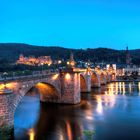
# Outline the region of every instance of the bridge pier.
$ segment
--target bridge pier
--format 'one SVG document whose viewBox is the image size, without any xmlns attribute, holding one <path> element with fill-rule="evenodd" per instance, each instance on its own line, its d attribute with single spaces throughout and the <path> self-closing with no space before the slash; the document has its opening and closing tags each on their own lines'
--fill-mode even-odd
<svg viewBox="0 0 140 140">
<path fill-rule="evenodd" d="M 59 73 L 58 79 L 59 83 L 59 91 L 55 89 L 52 89 L 52 87 L 48 87 L 47 90 L 47 94 L 40 94 L 40 101 L 43 102 L 58 103 L 71 104 L 75 104 L 80 103 L 81 99 L 80 90 L 80 73 L 78 72 L 76 72 L 72 69 L 74 68 L 68 68 L 70 69 L 61 70 Z M 50 94 L 53 93 L 55 95 L 60 95 L 58 96 L 56 97 L 58 98 L 50 98 L 46 96 L 49 96 L 49 92 Z"/>
<path fill-rule="evenodd" d="M 91 76 L 87 74 L 86 73 L 85 77 L 87 85 L 87 91 L 85 92 L 91 92 Z"/>
<path fill-rule="evenodd" d="M 0 109 L 1 107 L 0 112 L 0 128 L 4 128 L 4 126 L 5 126 L 13 127 L 14 121 L 13 123 L 14 118 L 13 120 L 14 116 L 14 103 L 13 105 L 14 101 L 13 103 L 15 96 L 15 94 L 11 93 L 2 93 L 4 94 L 0 94 Z"/>
<path fill-rule="evenodd" d="M 15 101 L 14 103 L 16 96 L 16 95 L 12 93 L 2 93 L 4 94 L 0 94 L 0 109 L 1 107 L 0 112 L 0 139 L 8 138 L 12 136 L 13 135 L 14 123 L 14 114 L 16 106 L 15 105 Z"/>
<path fill-rule="evenodd" d="M 61 87 L 61 98 L 60 102 L 62 103 L 71 104 L 75 104 L 80 103 L 81 99 L 80 90 L 80 73 L 78 72 L 76 72 L 72 69 L 74 68 L 71 68 L 66 70 L 60 71 Z"/>
</svg>

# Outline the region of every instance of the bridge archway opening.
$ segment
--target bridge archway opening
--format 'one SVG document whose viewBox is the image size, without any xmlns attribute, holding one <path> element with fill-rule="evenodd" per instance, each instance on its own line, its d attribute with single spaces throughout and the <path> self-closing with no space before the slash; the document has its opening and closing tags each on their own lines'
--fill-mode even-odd
<svg viewBox="0 0 140 140">
<path fill-rule="evenodd" d="M 81 74 L 80 77 L 80 88 L 81 92 L 86 92 L 87 90 L 87 84 L 84 76 Z"/>
<path fill-rule="evenodd" d="M 106 82 L 107 78 L 106 80 L 106 75 L 103 73 L 101 73 L 100 76 L 100 81 L 102 85 L 106 84 L 107 80 Z"/>
<path fill-rule="evenodd" d="M 46 103 L 48 99 L 48 101 L 53 100 L 58 100 L 59 98 L 59 94 L 57 90 L 53 85 L 46 83 L 42 83 L 44 82 L 40 83 L 37 83 L 35 86 L 35 87 L 38 91 L 38 92 L 40 95 L 41 101 L 46 101 Z"/>
<path fill-rule="evenodd" d="M 100 83 L 99 82 L 98 75 L 95 73 L 94 72 L 91 76 L 91 87 L 98 87 Z"/>
<path fill-rule="evenodd" d="M 17 97 L 16 101 L 17 99 L 16 103 L 16 107 L 15 111 L 18 107 L 20 103 L 21 105 L 23 98 L 25 98 L 31 96 L 37 97 L 39 101 L 40 103 L 40 101 L 45 102 L 56 102 L 60 97 L 60 95 L 57 89 L 52 85 L 48 83 L 40 82 L 38 83 L 34 84 L 36 85 L 29 86 L 27 89 L 23 90 L 25 89 L 21 89 L 21 92 L 22 96 L 18 99 Z"/>
<path fill-rule="evenodd" d="M 20 99 L 17 103 L 14 110 L 14 124 L 15 128 L 21 127 L 30 127 L 35 124 L 40 114 L 40 100 L 51 103 L 56 103 L 56 102 L 59 97 L 59 93 L 56 88 L 52 85 L 47 83 L 38 83 L 33 86 L 29 87 L 27 90 L 23 90 L 24 93 Z M 28 120 L 33 120 L 30 122 L 26 121 Z M 22 123 L 22 126 L 21 125 Z"/>
<path fill-rule="evenodd" d="M 111 79 L 111 80 L 115 80 L 115 73 L 112 73 L 111 77 L 110 75 Z"/>
</svg>

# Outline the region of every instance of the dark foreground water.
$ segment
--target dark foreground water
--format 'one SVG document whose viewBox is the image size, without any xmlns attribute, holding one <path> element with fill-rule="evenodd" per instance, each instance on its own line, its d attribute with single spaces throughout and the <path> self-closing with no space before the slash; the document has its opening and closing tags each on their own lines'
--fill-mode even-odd
<svg viewBox="0 0 140 140">
<path fill-rule="evenodd" d="M 18 108 L 15 115 L 15 140 L 78 140 L 78 137 L 83 137 L 83 131 L 86 130 L 95 131 L 94 140 L 140 140 L 140 83 L 126 83 L 121 82 L 117 83 L 113 83 L 103 87 L 100 89 L 93 89 L 92 93 L 88 94 L 82 94 L 82 100 L 80 104 L 76 105 L 69 105 L 47 104 L 40 104 L 38 96 L 31 97 L 33 96 L 25 96 Z M 89 138 L 86 139 L 89 140 Z"/>
</svg>

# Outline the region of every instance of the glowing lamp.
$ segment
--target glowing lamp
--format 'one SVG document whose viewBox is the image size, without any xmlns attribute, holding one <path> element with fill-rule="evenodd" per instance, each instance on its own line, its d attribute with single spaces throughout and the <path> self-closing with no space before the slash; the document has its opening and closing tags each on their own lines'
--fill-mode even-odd
<svg viewBox="0 0 140 140">
<path fill-rule="evenodd" d="M 60 60 L 59 59 L 58 64 L 61 64 L 63 62 Z"/>
<path fill-rule="evenodd" d="M 66 80 L 69 80 L 71 77 L 69 73 L 68 72 L 65 76 Z"/>
<path fill-rule="evenodd" d="M 55 74 L 52 78 L 54 80 L 56 80 L 58 78 L 59 74 Z"/>
</svg>

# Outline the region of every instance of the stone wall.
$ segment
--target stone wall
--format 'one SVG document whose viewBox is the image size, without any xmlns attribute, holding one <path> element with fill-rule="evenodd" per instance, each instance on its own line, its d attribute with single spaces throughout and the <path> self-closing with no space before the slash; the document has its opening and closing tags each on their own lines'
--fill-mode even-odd
<svg viewBox="0 0 140 140">
<path fill-rule="evenodd" d="M 69 73 L 66 73 L 66 72 L 61 75 L 62 94 L 61 99 L 61 103 L 74 104 L 80 103 L 81 98 L 80 93 L 80 74 L 78 73 L 73 72 Z"/>
<path fill-rule="evenodd" d="M 87 92 L 91 92 L 91 75 L 86 74 L 85 77 L 87 85 Z"/>
<path fill-rule="evenodd" d="M 99 88 L 101 85 L 100 80 L 100 76 L 98 74 L 94 73 L 91 75 L 91 87 L 95 88 Z"/>
<path fill-rule="evenodd" d="M 5 126 L 12 127 L 13 127 L 14 121 L 13 123 L 14 119 L 14 114 L 16 106 L 14 100 L 15 102 L 16 96 L 16 95 L 12 93 L 10 94 L 0 94 L 0 127 L 2 130 Z"/>
</svg>

